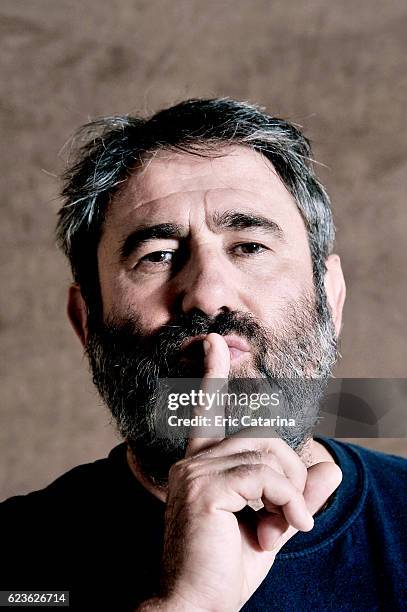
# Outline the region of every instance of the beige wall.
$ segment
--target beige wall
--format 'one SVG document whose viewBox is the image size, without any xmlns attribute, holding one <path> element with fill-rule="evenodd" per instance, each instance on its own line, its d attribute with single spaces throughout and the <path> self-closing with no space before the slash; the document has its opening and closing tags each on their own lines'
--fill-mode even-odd
<svg viewBox="0 0 407 612">
<path fill-rule="evenodd" d="M 347 279 L 348 295 L 342 345 L 343 360 L 337 375 L 406 377 L 406 269 L 405 235 L 407 231 L 406 182 L 407 5 L 404 1 L 354 0 L 119 0 L 101 1 L 3 0 L 0 11 L 2 72 L 1 221 L 1 301 L 0 324 L 1 361 L 0 498 L 42 486 L 69 467 L 104 455 L 118 441 L 91 385 L 80 347 L 65 319 L 65 295 L 69 277 L 67 266 L 52 244 L 59 185 L 54 176 L 63 167 L 59 152 L 73 129 L 94 115 L 154 110 L 186 97 L 227 95 L 265 104 L 272 113 L 286 116 L 303 125 L 314 142 L 316 158 L 325 164 L 320 173 L 332 196 L 338 229 L 338 245 Z M 407 454 L 407 441 L 378 441 L 392 451 Z"/>
</svg>

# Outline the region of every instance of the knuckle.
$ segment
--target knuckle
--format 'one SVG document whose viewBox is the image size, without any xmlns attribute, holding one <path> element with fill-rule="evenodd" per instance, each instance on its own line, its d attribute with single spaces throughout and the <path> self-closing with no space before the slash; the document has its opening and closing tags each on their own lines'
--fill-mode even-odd
<svg viewBox="0 0 407 612">
<path fill-rule="evenodd" d="M 190 504 L 201 498 L 202 494 L 202 490 L 207 478 L 206 476 L 198 476 L 191 478 L 185 483 L 185 503 Z"/>
<path fill-rule="evenodd" d="M 276 456 L 269 452 L 267 452 L 266 455 L 265 462 L 276 472 L 283 476 L 285 476 L 285 471 L 280 461 Z"/>
<path fill-rule="evenodd" d="M 170 468 L 168 474 L 169 481 L 176 479 L 180 470 L 180 462 L 178 462 L 170 466 Z"/>
<path fill-rule="evenodd" d="M 254 466 L 259 473 L 264 473 L 269 474 L 271 471 L 269 465 L 268 465 L 264 463 L 259 463 L 261 464 L 255 464 Z"/>
<path fill-rule="evenodd" d="M 177 476 L 180 480 L 187 481 L 194 477 L 196 470 L 196 466 L 197 465 L 192 462 L 187 460 L 188 461 L 183 461 L 179 466 Z"/>
<path fill-rule="evenodd" d="M 200 467 L 202 466 L 202 462 L 193 461 L 192 459 L 188 458 L 189 459 L 184 459 L 178 462 L 171 467 L 169 473 L 169 482 L 176 484 L 179 488 L 180 484 L 185 486 L 189 483 L 194 481 L 198 478 L 200 478 Z"/>
<path fill-rule="evenodd" d="M 188 461 L 179 461 L 170 468 L 168 482 L 172 500 L 177 506 L 188 507 L 188 505 L 194 502 L 202 496 L 202 490 L 207 479 L 207 475 L 197 473 L 194 465 Z"/>
<path fill-rule="evenodd" d="M 262 464 L 267 467 L 272 469 L 281 475 L 285 474 L 284 470 L 280 462 L 276 456 L 268 449 L 255 449 L 251 450 L 242 452 L 242 459 L 249 464 L 258 465 Z"/>
<path fill-rule="evenodd" d="M 243 450 L 239 453 L 239 457 L 244 461 L 248 463 L 253 465 L 263 463 L 265 459 L 265 454 L 263 451 L 256 449 L 249 450 Z"/>
<path fill-rule="evenodd" d="M 169 472 L 169 480 L 170 482 L 174 481 L 178 481 L 184 477 L 184 475 L 188 470 L 189 463 L 188 459 L 182 459 L 171 466 Z"/>
<path fill-rule="evenodd" d="M 262 473 L 269 469 L 267 465 L 256 463 L 245 463 L 233 467 L 228 470 L 228 473 L 235 476 L 242 477 L 250 475 L 254 473 Z"/>
</svg>

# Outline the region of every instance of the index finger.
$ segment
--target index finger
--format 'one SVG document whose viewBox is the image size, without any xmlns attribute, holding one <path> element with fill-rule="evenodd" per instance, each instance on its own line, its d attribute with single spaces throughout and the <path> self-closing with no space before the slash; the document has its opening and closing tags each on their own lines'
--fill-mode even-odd
<svg viewBox="0 0 407 612">
<path fill-rule="evenodd" d="M 202 380 L 201 387 L 205 400 L 194 411 L 195 416 L 204 416 L 209 405 L 212 409 L 212 404 L 209 404 L 209 398 L 215 398 L 217 391 L 221 390 L 228 378 L 230 367 L 230 354 L 228 346 L 226 342 L 221 335 L 215 333 L 211 333 L 204 339 L 204 349 L 205 357 L 204 362 L 205 374 Z M 216 404 L 216 410 L 211 410 L 212 425 L 203 427 L 194 427 L 194 435 L 189 438 L 185 457 L 191 456 L 215 444 L 219 438 L 225 438 L 225 426 L 215 426 L 213 420 L 216 415 L 224 416 L 224 411 L 222 405 Z M 214 435 L 209 436 L 210 432 Z"/>
</svg>

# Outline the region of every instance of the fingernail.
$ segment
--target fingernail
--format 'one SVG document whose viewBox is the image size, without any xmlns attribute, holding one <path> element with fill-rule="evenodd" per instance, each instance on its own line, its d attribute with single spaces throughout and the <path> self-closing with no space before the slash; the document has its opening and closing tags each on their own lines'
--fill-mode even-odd
<svg viewBox="0 0 407 612">
<path fill-rule="evenodd" d="M 209 351 L 210 345 L 209 341 L 205 340 L 203 342 L 203 349 L 206 356 L 208 352 Z"/>
</svg>

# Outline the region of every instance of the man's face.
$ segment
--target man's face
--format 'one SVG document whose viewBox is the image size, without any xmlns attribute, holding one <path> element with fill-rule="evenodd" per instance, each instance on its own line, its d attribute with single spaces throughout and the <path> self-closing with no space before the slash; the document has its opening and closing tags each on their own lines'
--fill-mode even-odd
<svg viewBox="0 0 407 612">
<path fill-rule="evenodd" d="M 104 316 L 134 313 L 145 333 L 150 333 L 171 322 L 172 317 L 180 312 L 189 313 L 197 309 L 212 317 L 225 308 L 253 314 L 267 325 L 278 326 L 284 319 L 284 311 L 288 302 L 296 300 L 313 285 L 311 257 L 304 223 L 295 203 L 269 162 L 259 154 L 243 147 L 233 147 L 222 157 L 211 159 L 185 154 L 162 153 L 153 159 L 142 172 L 132 176 L 121 193 L 113 201 L 108 213 L 98 251 L 99 271 Z M 120 251 L 125 240 L 136 230 L 170 223 L 179 227 L 179 236 L 151 238 L 129 249 L 125 258 L 120 259 Z M 269 225 L 259 222 L 258 226 L 247 227 L 246 217 L 262 217 Z M 245 216 L 233 219 L 228 224 L 228 216 Z"/>
<path fill-rule="evenodd" d="M 293 376 L 317 371 L 322 362 L 322 376 L 327 374 L 334 360 L 334 331 L 326 309 L 324 321 L 319 320 L 316 311 L 311 257 L 305 225 L 295 203 L 268 160 L 252 150 L 236 146 L 224 150 L 222 157 L 205 158 L 188 154 L 161 152 L 130 178 L 113 199 L 107 212 L 98 252 L 98 260 L 104 324 L 96 326 L 90 320 L 88 350 L 95 381 L 113 413 L 123 434 L 132 442 L 137 455 L 137 427 L 147 427 L 146 407 L 153 394 L 152 378 L 163 376 L 202 376 L 203 358 L 199 341 L 188 345 L 190 340 L 214 331 L 229 337 L 237 336 L 245 342 L 247 351 L 238 351 L 231 346 L 231 378 L 246 376 Z M 168 464 L 183 456 L 180 447 L 168 452 Z M 148 445 L 155 441 L 151 431 Z M 120 376 L 116 375 L 121 357 Z"/>
</svg>

